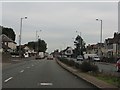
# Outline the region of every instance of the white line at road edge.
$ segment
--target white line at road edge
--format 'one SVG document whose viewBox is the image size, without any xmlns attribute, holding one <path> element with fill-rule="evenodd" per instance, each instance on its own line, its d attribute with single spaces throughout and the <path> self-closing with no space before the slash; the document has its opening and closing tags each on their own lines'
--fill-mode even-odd
<svg viewBox="0 0 120 90">
<path fill-rule="evenodd" d="M 45 86 L 50 85 L 54 85 L 51 83 L 41 83 L 39 84 Z"/>
<path fill-rule="evenodd" d="M 25 70 L 21 70 L 20 73 L 23 73 L 24 71 Z"/>
<path fill-rule="evenodd" d="M 5 83 L 12 79 L 14 77 L 11 77 L 9 78 L 4 81 Z"/>
</svg>

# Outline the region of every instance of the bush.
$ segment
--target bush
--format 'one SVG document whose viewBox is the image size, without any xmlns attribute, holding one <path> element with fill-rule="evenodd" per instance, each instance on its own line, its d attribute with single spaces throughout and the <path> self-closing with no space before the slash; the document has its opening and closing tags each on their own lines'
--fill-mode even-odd
<svg viewBox="0 0 120 90">
<path fill-rule="evenodd" d="M 97 71 L 98 73 L 99 69 L 97 65 L 91 65 L 91 71 L 96 73 Z"/>
<path fill-rule="evenodd" d="M 100 60 L 103 62 L 111 63 L 115 63 L 116 62 L 116 58 L 114 57 L 104 57 Z"/>
<path fill-rule="evenodd" d="M 73 60 L 69 60 L 71 61 L 68 61 L 68 65 L 73 66 L 75 65 L 75 62 Z"/>
<path fill-rule="evenodd" d="M 68 64 L 68 60 L 67 59 L 63 57 L 59 57 L 58 59 L 62 62 L 66 64 Z"/>
<path fill-rule="evenodd" d="M 80 63 L 80 67 L 81 71 L 86 72 L 90 71 L 95 72 L 99 71 L 98 70 L 98 66 L 95 65 L 89 62 L 84 61 L 81 65 Z"/>
<path fill-rule="evenodd" d="M 75 67 L 79 69 L 80 67 L 81 66 L 77 63 L 75 63 Z"/>
</svg>

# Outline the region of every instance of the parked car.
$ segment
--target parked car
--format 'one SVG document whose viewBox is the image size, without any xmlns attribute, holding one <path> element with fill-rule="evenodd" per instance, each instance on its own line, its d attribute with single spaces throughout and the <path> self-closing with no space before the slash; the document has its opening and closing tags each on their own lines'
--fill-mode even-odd
<svg viewBox="0 0 120 90">
<path fill-rule="evenodd" d="M 25 52 L 24 57 L 29 57 L 29 55 L 30 54 L 26 53 Z"/>
<path fill-rule="evenodd" d="M 116 64 L 117 72 L 120 72 L 120 59 L 119 59 Z"/>
<path fill-rule="evenodd" d="M 77 55 L 77 61 L 83 61 L 83 56 L 79 55 L 78 57 Z"/>
<path fill-rule="evenodd" d="M 42 59 L 41 56 L 38 55 L 34 58 L 37 59 Z"/>
<path fill-rule="evenodd" d="M 94 56 L 93 59 L 95 61 L 100 61 L 100 58 L 98 56 Z"/>
<path fill-rule="evenodd" d="M 48 55 L 47 60 L 53 60 L 53 55 Z"/>
</svg>

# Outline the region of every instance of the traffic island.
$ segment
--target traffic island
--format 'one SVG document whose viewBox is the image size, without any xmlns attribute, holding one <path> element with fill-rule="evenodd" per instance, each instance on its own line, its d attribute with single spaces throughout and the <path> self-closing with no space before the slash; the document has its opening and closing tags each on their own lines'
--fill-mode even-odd
<svg viewBox="0 0 120 90">
<path fill-rule="evenodd" d="M 58 60 L 55 61 L 62 67 L 76 76 L 84 80 L 93 85 L 102 90 L 111 90 L 109 89 L 114 90 L 120 90 L 120 88 L 119 88 L 115 86 L 110 84 L 98 79 L 93 76 L 87 74 L 79 71 L 79 70 L 65 64 Z"/>
</svg>

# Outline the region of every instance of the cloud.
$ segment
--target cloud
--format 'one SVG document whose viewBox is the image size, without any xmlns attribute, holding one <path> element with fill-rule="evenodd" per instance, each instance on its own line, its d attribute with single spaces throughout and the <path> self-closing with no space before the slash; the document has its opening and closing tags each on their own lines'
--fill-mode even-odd
<svg viewBox="0 0 120 90">
<path fill-rule="evenodd" d="M 73 37 L 75 37 L 78 33 L 74 32 L 77 31 L 82 32 L 82 37 L 85 39 L 86 43 L 95 43 L 99 42 L 100 26 L 100 22 L 99 22 L 94 19 L 98 18 L 103 20 L 103 37 L 104 39 L 110 36 L 110 38 L 113 34 L 113 32 L 118 30 L 118 26 L 117 21 L 118 21 L 117 14 L 117 3 L 107 3 L 103 2 L 99 3 L 95 2 L 81 3 L 79 2 L 75 3 L 55 3 L 57 2 L 52 3 L 46 2 L 48 3 L 43 2 L 45 3 L 38 2 L 38 3 L 25 2 L 17 3 L 8 2 L 10 3 L 3 3 L 3 9 L 2 7 L 3 12 L 2 23 L 4 26 L 10 27 L 14 29 L 18 38 L 19 33 L 20 23 L 20 18 L 26 16 L 29 18 L 27 20 L 23 20 L 23 26 L 22 35 L 23 37 L 22 42 L 25 43 L 31 40 L 35 40 L 36 30 L 41 30 L 43 31 L 39 33 L 40 37 L 46 40 L 49 46 L 49 51 L 54 49 L 58 47 L 60 47 L 61 43 L 66 43 L 66 47 L 68 43 L 72 45 L 71 41 Z M 16 41 L 18 41 L 18 39 L 17 37 Z"/>
</svg>

